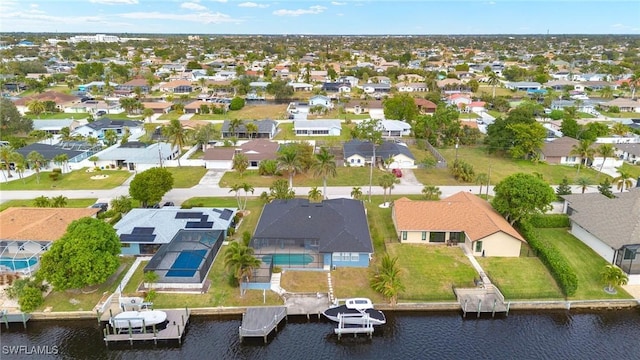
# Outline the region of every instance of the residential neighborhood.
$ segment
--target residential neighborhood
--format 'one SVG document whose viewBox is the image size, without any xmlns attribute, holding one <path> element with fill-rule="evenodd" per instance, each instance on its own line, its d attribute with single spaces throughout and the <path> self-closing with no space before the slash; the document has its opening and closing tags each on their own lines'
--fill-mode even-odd
<svg viewBox="0 0 640 360">
<path fill-rule="evenodd" d="M 96 311 L 106 313 L 116 298 L 163 308 L 282 306 L 296 294 L 333 304 L 343 298 L 364 297 L 393 308 L 418 303 L 442 302 L 467 313 L 461 290 L 470 289 L 481 298 L 497 293 L 503 307 L 533 301 L 575 302 L 633 301 L 640 298 L 640 204 L 640 38 L 632 36 L 399 37 L 241 36 L 121 36 L 100 34 L 68 35 L 57 34 L 1 34 L 0 39 L 1 143 L 0 150 L 0 308 L 16 312 Z M 15 282 L 39 290 L 8 296 Z M 90 278 L 76 271 L 94 263 Z M 72 244 L 75 252 L 62 252 L 64 244 Z M 382 277 L 385 286 L 371 286 Z"/>
</svg>

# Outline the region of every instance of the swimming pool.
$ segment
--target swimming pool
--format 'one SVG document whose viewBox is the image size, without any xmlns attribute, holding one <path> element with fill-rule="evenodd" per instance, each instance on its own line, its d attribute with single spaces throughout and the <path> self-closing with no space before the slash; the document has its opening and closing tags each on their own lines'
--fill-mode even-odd
<svg viewBox="0 0 640 360">
<path fill-rule="evenodd" d="M 13 271 L 20 270 L 31 267 L 36 264 L 38 260 L 34 257 L 29 259 L 21 258 L 14 258 L 16 259 L 4 257 L 0 259 L 0 265 L 9 269 Z"/>
<path fill-rule="evenodd" d="M 313 256 L 306 254 L 276 254 L 272 255 L 267 255 L 262 257 L 263 262 L 268 262 L 273 261 L 273 265 L 283 265 L 287 266 L 296 265 L 306 265 L 313 262 Z"/>
</svg>

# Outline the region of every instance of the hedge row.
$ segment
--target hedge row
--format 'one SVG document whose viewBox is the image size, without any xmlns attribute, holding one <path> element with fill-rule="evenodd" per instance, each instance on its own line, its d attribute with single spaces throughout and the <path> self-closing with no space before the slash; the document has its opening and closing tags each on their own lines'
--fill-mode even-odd
<svg viewBox="0 0 640 360">
<path fill-rule="evenodd" d="M 522 222 L 519 227 L 520 232 L 537 254 L 540 259 L 548 269 L 562 291 L 566 297 L 573 296 L 578 288 L 578 279 L 574 270 L 569 264 L 566 258 L 559 252 L 555 246 L 547 241 L 541 240 L 535 232 L 534 228 L 530 222 Z"/>
<path fill-rule="evenodd" d="M 570 227 L 570 221 L 568 215 L 564 214 L 541 214 L 537 215 L 533 215 L 529 222 L 532 226 L 536 228 L 563 228 Z"/>
</svg>

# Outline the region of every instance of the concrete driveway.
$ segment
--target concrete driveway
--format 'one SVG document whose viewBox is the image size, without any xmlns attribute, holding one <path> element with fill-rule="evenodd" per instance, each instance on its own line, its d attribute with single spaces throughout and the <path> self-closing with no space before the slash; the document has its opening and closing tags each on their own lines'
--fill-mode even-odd
<svg viewBox="0 0 640 360">
<path fill-rule="evenodd" d="M 219 183 L 221 179 L 225 172 L 224 170 L 221 170 L 209 169 L 201 179 L 199 183 L 199 185 L 204 185 L 216 187 L 219 187 Z"/>
<path fill-rule="evenodd" d="M 422 185 L 417 179 L 414 174 L 412 169 L 401 169 L 402 173 L 402 177 L 400 179 L 400 185 L 411 186 L 420 186 Z"/>
</svg>

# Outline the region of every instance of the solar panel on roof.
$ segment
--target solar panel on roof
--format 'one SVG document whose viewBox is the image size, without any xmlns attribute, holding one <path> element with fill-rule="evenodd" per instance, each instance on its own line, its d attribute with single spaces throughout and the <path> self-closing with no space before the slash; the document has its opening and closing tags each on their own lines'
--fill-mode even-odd
<svg viewBox="0 0 640 360">
<path fill-rule="evenodd" d="M 212 228 L 214 223 L 212 222 L 187 222 L 185 228 Z"/>
<path fill-rule="evenodd" d="M 213 208 L 212 211 L 218 213 L 222 213 L 222 210 L 221 210 L 217 208 Z"/>
<path fill-rule="evenodd" d="M 134 234 L 153 234 L 153 232 L 155 228 L 153 227 L 134 227 L 131 233 Z"/>
<path fill-rule="evenodd" d="M 198 219 L 202 217 L 204 213 L 200 212 L 177 212 L 175 216 L 175 219 Z"/>
<path fill-rule="evenodd" d="M 233 213 L 233 211 L 228 209 L 224 209 L 221 215 L 220 216 L 221 219 L 225 220 L 229 220 L 231 217 Z"/>
<path fill-rule="evenodd" d="M 123 242 L 153 242 L 155 239 L 156 235 L 154 234 L 122 234 L 119 239 Z"/>
</svg>

